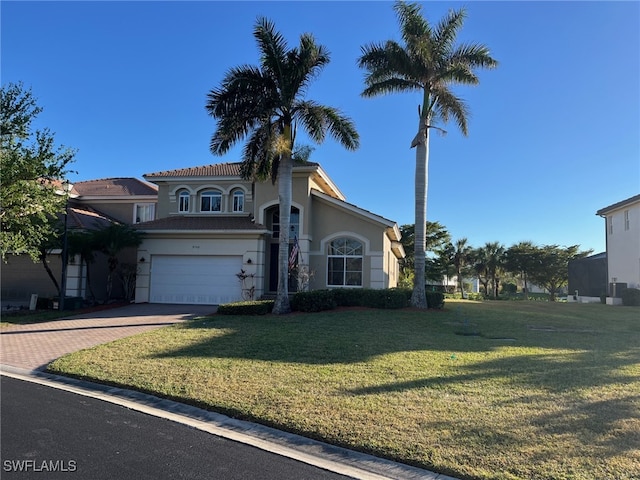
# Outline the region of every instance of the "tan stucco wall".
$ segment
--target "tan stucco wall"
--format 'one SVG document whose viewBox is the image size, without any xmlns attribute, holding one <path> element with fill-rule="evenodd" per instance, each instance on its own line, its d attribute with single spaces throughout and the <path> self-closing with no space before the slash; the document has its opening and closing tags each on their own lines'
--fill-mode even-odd
<svg viewBox="0 0 640 480">
<path fill-rule="evenodd" d="M 251 182 L 243 181 L 239 179 L 231 180 L 197 180 L 181 182 L 167 184 L 159 182 L 158 185 L 159 189 L 158 194 L 157 218 L 163 218 L 171 215 L 184 214 L 178 211 L 178 193 L 182 190 L 187 190 L 190 194 L 190 214 L 200 214 L 199 192 L 211 189 L 220 191 L 222 194 L 222 212 L 209 214 L 213 215 L 223 213 L 233 213 L 233 202 L 232 193 L 237 189 L 241 189 L 245 195 L 244 213 L 252 213 L 254 203 Z"/>
<path fill-rule="evenodd" d="M 3 262 L 1 266 L 1 292 L 2 300 L 19 300 L 28 302 L 31 294 L 37 294 L 42 298 L 49 298 L 57 295 L 57 291 L 52 281 L 49 277 L 42 263 L 38 262 L 34 262 L 26 255 L 8 255 L 6 263 Z M 47 262 L 59 284 L 61 280 L 61 266 L 60 255 L 49 255 Z"/>
<path fill-rule="evenodd" d="M 327 288 L 327 267 L 326 262 L 327 244 L 334 238 L 345 236 L 357 239 L 363 243 L 364 247 L 363 270 L 363 288 L 385 288 L 389 285 L 387 271 L 389 267 L 386 252 L 390 250 L 390 242 L 385 243 L 386 236 L 382 227 L 349 212 L 332 206 L 313 197 L 313 215 L 310 221 L 312 234 L 309 244 L 310 267 L 315 273 L 311 288 Z"/>
<path fill-rule="evenodd" d="M 88 205 L 116 220 L 123 223 L 130 224 L 134 223 L 134 206 L 137 202 L 109 200 L 101 201 L 98 200 L 94 201 L 92 200 Z M 142 203 L 154 203 L 152 202 L 139 202 Z M 80 205 L 87 204 L 85 203 L 80 203 Z"/>
<path fill-rule="evenodd" d="M 138 274 L 136 284 L 136 303 L 149 302 L 151 268 L 153 256 L 157 255 L 222 256 L 220 255 L 242 256 L 243 260 L 242 269 L 251 274 L 255 274 L 256 299 L 264 293 L 264 241 L 262 235 L 214 234 L 205 235 L 201 234 L 190 238 L 175 236 L 160 238 L 148 235 L 138 250 Z M 238 279 L 234 278 L 229 281 L 235 281 Z M 144 257 L 144 262 L 139 261 Z"/>
</svg>

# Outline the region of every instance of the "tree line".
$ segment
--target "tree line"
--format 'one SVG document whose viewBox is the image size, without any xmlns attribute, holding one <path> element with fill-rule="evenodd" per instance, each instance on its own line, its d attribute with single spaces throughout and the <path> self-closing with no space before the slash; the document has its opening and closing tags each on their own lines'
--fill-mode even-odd
<svg viewBox="0 0 640 480">
<path fill-rule="evenodd" d="M 457 277 L 457 289 L 463 296 L 465 292 L 465 279 L 477 278 L 481 285 L 483 293 L 490 298 L 498 298 L 501 288 L 508 290 L 507 286 L 520 283 L 526 300 L 532 284 L 545 289 L 549 292 L 550 300 L 554 301 L 561 290 L 568 282 L 568 265 L 571 260 L 582 258 L 592 253 L 591 250 L 581 251 L 579 245 L 564 246 L 554 245 L 537 245 L 530 241 L 522 241 L 508 247 L 498 241 L 488 242 L 478 247 L 473 247 L 465 237 L 453 241 L 449 233 L 441 223 L 426 221 L 425 260 L 425 278 L 429 281 L 439 282 L 446 276 Z M 403 225 L 401 228 L 403 245 L 407 255 L 401 264 L 401 285 L 411 286 L 414 281 L 413 274 L 415 267 L 414 251 L 415 235 L 414 225 Z"/>
</svg>

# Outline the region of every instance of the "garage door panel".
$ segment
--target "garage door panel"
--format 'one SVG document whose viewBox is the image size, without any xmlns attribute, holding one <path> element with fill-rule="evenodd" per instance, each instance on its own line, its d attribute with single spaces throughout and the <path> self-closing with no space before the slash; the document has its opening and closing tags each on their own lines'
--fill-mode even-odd
<svg viewBox="0 0 640 480">
<path fill-rule="evenodd" d="M 150 301 L 154 303 L 203 304 L 220 304 L 241 300 L 241 288 L 236 276 L 242 266 L 242 257 L 238 256 L 153 256 L 151 267 L 151 284 Z"/>
</svg>

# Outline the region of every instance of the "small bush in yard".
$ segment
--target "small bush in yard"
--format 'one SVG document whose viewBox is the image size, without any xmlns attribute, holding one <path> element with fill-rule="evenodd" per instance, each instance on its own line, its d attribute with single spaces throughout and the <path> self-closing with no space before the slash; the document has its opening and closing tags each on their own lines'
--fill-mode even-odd
<svg viewBox="0 0 640 480">
<path fill-rule="evenodd" d="M 256 301 L 245 301 L 219 305 L 217 312 L 218 314 L 229 315 L 263 315 L 271 312 L 273 308 L 274 302 L 273 300 L 258 300 Z"/>
<path fill-rule="evenodd" d="M 304 312 L 317 312 L 336 308 L 337 304 L 332 291 L 330 290 L 313 290 L 315 291 L 301 292 L 297 292 L 290 300 L 292 310 Z"/>
<path fill-rule="evenodd" d="M 433 309 L 442 309 L 444 306 L 444 294 L 440 292 L 426 292 L 426 296 L 428 308 Z"/>
<path fill-rule="evenodd" d="M 626 288 L 621 295 L 623 305 L 628 306 L 640 306 L 640 289 L 630 288 Z"/>
</svg>

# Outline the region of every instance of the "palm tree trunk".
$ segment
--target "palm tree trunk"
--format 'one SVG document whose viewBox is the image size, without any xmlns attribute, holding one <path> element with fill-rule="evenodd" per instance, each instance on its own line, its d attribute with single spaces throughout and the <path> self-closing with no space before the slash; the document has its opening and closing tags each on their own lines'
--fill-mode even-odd
<svg viewBox="0 0 640 480">
<path fill-rule="evenodd" d="M 293 164 L 291 152 L 285 152 L 282 156 L 279 165 L 278 180 L 279 210 L 280 231 L 279 238 L 278 271 L 278 278 L 277 293 L 273 311 L 274 314 L 285 314 L 290 313 L 291 309 L 288 295 L 289 261 L 288 263 L 289 251 L 290 219 L 292 196 L 292 174 Z"/>
<path fill-rule="evenodd" d="M 426 298 L 425 283 L 425 267 L 426 259 L 425 255 L 426 233 L 426 222 L 428 179 L 429 140 L 427 123 L 427 119 L 421 116 L 419 123 L 419 131 L 414 142 L 416 149 L 415 184 L 415 231 L 414 254 L 414 286 L 410 302 L 413 307 L 426 309 L 428 307 Z"/>
</svg>

